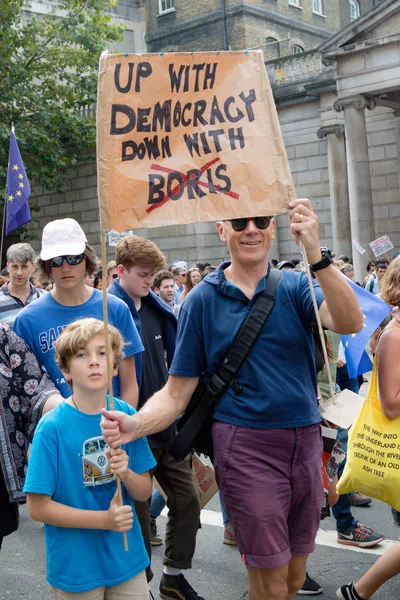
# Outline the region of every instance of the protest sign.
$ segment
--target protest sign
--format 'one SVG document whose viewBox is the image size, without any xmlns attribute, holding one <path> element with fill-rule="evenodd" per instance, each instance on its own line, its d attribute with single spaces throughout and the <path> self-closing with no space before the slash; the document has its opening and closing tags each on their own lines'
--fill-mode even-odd
<svg viewBox="0 0 400 600">
<path fill-rule="evenodd" d="M 288 211 L 288 203 L 296 197 L 274 102 L 261 51 L 225 52 L 114 55 L 104 54 L 100 58 L 97 115 L 98 186 L 103 229 L 120 231 L 164 225 L 283 213 Z"/>
<path fill-rule="evenodd" d="M 353 244 L 358 251 L 361 255 L 365 253 L 366 251 L 361 245 L 355 237 L 353 240 Z"/>
<path fill-rule="evenodd" d="M 128 230 L 124 232 L 119 232 L 112 230 L 108 232 L 108 240 L 109 246 L 117 246 L 118 242 L 125 237 L 133 235 L 133 230 Z"/>
<path fill-rule="evenodd" d="M 365 399 L 361 396 L 347 389 L 346 389 L 328 399 L 324 400 L 323 407 L 320 408 L 320 413 L 324 419 L 344 429 L 348 429 L 353 424 L 359 413 Z"/>
<path fill-rule="evenodd" d="M 369 244 L 375 256 L 378 257 L 393 249 L 394 247 L 387 235 L 385 235 L 373 241 Z"/>
</svg>

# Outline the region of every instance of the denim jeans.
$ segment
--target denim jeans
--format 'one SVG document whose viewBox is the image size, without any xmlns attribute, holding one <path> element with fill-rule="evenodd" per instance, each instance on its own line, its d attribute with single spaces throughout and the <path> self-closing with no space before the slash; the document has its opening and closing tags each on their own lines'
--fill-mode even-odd
<svg viewBox="0 0 400 600">
<path fill-rule="evenodd" d="M 339 386 L 341 390 L 348 389 L 358 394 L 361 386 L 363 382 L 363 377 L 359 376 L 356 378 L 349 378 L 347 367 L 345 364 L 345 366 L 337 369 L 337 374 L 336 381 Z"/>
<path fill-rule="evenodd" d="M 225 506 L 223 502 L 222 496 L 220 490 L 218 491 L 220 504 L 222 515 L 223 525 L 225 526 L 229 521 L 229 519 Z"/>
<path fill-rule="evenodd" d="M 166 501 L 161 493 L 155 488 L 152 493 L 150 507 L 150 517 L 156 518 L 159 516 L 166 505 Z"/>
</svg>

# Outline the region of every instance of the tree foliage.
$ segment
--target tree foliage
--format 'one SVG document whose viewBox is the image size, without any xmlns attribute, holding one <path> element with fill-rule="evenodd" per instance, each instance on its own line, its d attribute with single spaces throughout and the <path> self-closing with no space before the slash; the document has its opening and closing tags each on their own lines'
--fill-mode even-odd
<svg viewBox="0 0 400 600">
<path fill-rule="evenodd" d="M 0 0 L 0 181 L 1 199 L 4 199 L 10 131 L 13 122 L 28 177 L 31 182 L 59 191 L 65 190 L 67 169 L 92 152 L 95 146 L 95 120 L 80 114 L 81 108 L 96 102 L 98 60 L 102 51 L 123 37 L 123 27 L 112 24 L 110 15 L 105 12 L 111 6 L 107 0 L 54 0 L 54 10 L 46 15 L 34 15 L 24 10 L 24 0 Z"/>
</svg>

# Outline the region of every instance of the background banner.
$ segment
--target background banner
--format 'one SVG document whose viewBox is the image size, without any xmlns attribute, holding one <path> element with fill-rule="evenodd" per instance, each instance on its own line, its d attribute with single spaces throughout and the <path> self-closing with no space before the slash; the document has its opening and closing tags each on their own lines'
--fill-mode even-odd
<svg viewBox="0 0 400 600">
<path fill-rule="evenodd" d="M 98 185 L 102 226 L 104 230 L 123 230 L 232 218 L 287 213 L 289 202 L 296 197 L 276 110 L 261 51 L 244 52 L 225 52 L 115 55 L 103 54 L 100 58 L 97 117 L 97 143 Z"/>
</svg>

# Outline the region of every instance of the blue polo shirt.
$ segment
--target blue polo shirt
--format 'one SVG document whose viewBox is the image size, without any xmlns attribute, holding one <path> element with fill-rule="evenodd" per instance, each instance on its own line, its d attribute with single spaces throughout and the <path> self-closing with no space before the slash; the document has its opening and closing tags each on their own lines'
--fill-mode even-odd
<svg viewBox="0 0 400 600">
<path fill-rule="evenodd" d="M 275 304 L 262 331 L 237 377 L 241 392 L 236 396 L 231 386 L 218 402 L 214 415 L 214 419 L 236 425 L 253 428 L 291 428 L 305 426 L 319 422 L 321 418 L 317 409 L 317 383 L 314 356 L 314 346 L 311 324 L 316 321 L 308 280 L 305 274 L 285 269 L 277 289 Z M 225 262 L 214 272 L 209 275 L 191 291 L 181 308 L 178 324 L 178 334 L 175 354 L 170 370 L 171 375 L 183 377 L 200 377 L 204 380 L 209 379 L 223 360 L 254 302 L 255 297 L 264 290 L 267 276 L 261 279 L 251 300 L 237 287 L 225 278 L 224 270 L 231 263 Z M 318 307 L 323 303 L 323 296 L 320 288 L 315 281 L 314 286 Z"/>
</svg>

